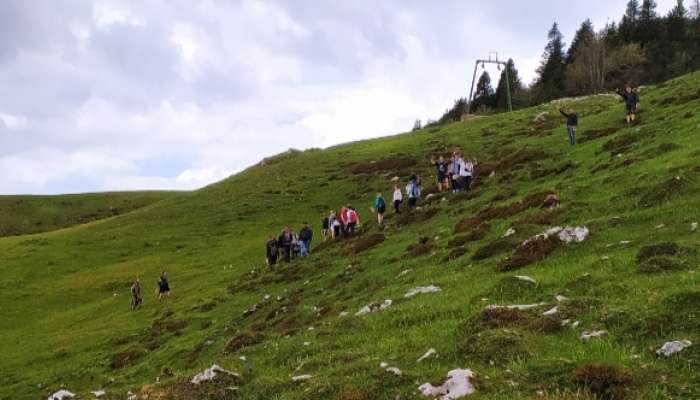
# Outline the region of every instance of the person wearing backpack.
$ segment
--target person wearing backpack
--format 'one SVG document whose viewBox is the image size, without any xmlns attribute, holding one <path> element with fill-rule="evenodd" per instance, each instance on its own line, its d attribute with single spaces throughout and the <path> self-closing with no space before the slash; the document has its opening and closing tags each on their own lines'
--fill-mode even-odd
<svg viewBox="0 0 700 400">
<path fill-rule="evenodd" d="M 455 151 L 452 157 L 449 170 L 449 174 L 451 179 L 452 187 L 452 192 L 456 193 L 460 191 L 460 175 L 463 162 L 458 152 Z"/>
<path fill-rule="evenodd" d="M 293 243 L 294 239 L 293 235 L 288 227 L 286 227 L 282 232 L 278 238 L 278 248 L 282 250 L 282 254 L 284 262 L 289 263 L 291 260 Z"/>
<path fill-rule="evenodd" d="M 408 199 L 408 206 L 410 210 L 416 207 L 418 200 L 420 196 L 420 188 L 418 182 L 418 178 L 414 175 L 412 175 L 410 180 L 406 187 L 406 191 Z"/>
<path fill-rule="evenodd" d="M 376 211 L 377 215 L 377 221 L 379 226 L 383 226 L 384 214 L 386 210 L 386 204 L 384 199 L 381 193 L 377 193 L 377 195 L 374 202 L 373 210 Z"/>
<path fill-rule="evenodd" d="M 335 210 L 331 210 L 328 218 L 329 220 L 329 225 L 331 229 L 331 239 L 335 239 L 341 236 L 340 235 L 341 223 L 337 217 Z"/>
<path fill-rule="evenodd" d="M 337 214 L 338 220 L 340 223 L 340 236 L 342 237 L 346 237 L 347 235 L 347 208 L 344 206 L 342 206 Z"/>
<path fill-rule="evenodd" d="M 355 209 L 351 205 L 347 205 L 346 210 L 346 227 L 347 235 L 351 235 L 354 234 L 355 228 L 359 222 L 359 218 L 357 213 Z"/>
<path fill-rule="evenodd" d="M 576 144 L 576 139 L 575 135 L 578 122 L 578 117 L 576 113 L 575 113 L 573 109 L 569 109 L 568 112 L 564 112 L 561 108 L 560 113 L 567 119 L 566 125 L 566 129 L 570 144 L 572 146 Z"/>
<path fill-rule="evenodd" d="M 305 222 L 304 225 L 300 231 L 298 236 L 300 251 L 300 257 L 306 257 L 310 252 L 310 247 L 313 236 L 313 231 L 307 222 Z"/>
<path fill-rule="evenodd" d="M 157 281 L 158 300 L 161 301 L 164 296 L 169 298 L 170 290 L 166 272 L 164 271 L 163 271 L 159 278 L 158 283 Z"/>
<path fill-rule="evenodd" d="M 637 106 L 639 102 L 639 96 L 637 92 L 632 89 L 631 85 L 627 85 L 624 91 L 620 90 L 617 91 L 617 94 L 622 97 L 625 103 L 626 109 L 626 122 L 629 124 L 635 122 L 636 116 Z"/>
<path fill-rule="evenodd" d="M 271 269 L 276 264 L 278 257 L 278 241 L 271 235 L 266 243 L 266 258 L 267 264 Z"/>
<path fill-rule="evenodd" d="M 402 192 L 399 186 L 400 185 L 395 185 L 393 195 L 393 205 L 395 214 L 400 214 L 400 206 L 403 201 L 403 197 Z"/>
<path fill-rule="evenodd" d="M 467 157 L 461 157 L 460 172 L 460 185 L 465 191 L 469 191 L 471 187 L 474 165 L 472 161 Z"/>
</svg>

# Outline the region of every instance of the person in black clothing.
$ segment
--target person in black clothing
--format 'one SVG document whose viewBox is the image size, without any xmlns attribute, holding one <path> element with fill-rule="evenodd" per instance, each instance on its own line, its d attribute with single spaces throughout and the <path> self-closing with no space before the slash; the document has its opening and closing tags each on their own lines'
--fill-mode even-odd
<svg viewBox="0 0 700 400">
<path fill-rule="evenodd" d="M 570 108 L 567 113 L 560 109 L 560 113 L 567 119 L 566 128 L 569 140 L 572 146 L 576 144 L 576 140 L 575 136 L 576 128 L 578 124 L 578 117 L 576 113 Z"/>
<path fill-rule="evenodd" d="M 443 192 L 443 191 L 448 189 L 449 183 L 447 175 L 448 175 L 448 165 L 445 161 L 443 156 L 439 156 L 438 160 L 432 159 L 431 158 L 431 162 L 436 169 L 437 187 L 439 192 Z"/>
<path fill-rule="evenodd" d="M 158 298 L 160 302 L 164 296 L 169 297 L 170 290 L 166 273 L 167 272 L 163 271 L 159 279 L 158 284 Z"/>
<path fill-rule="evenodd" d="M 630 85 L 628 85 L 624 91 L 620 90 L 617 91 L 617 94 L 621 96 L 625 102 L 626 110 L 626 122 L 629 124 L 635 121 L 636 117 L 636 113 L 637 105 L 639 102 L 639 96 L 637 92 L 632 89 Z"/>
<path fill-rule="evenodd" d="M 131 305 L 131 310 L 134 311 L 140 308 L 142 304 L 142 301 L 140 289 L 140 282 L 138 276 L 134 281 L 130 289 L 132 298 Z"/>
<path fill-rule="evenodd" d="M 300 257 L 306 257 L 310 251 L 310 247 L 311 241 L 313 237 L 313 231 L 309 225 L 309 224 L 305 222 L 303 227 L 300 231 L 298 237 L 300 248 Z"/>
<path fill-rule="evenodd" d="M 278 241 L 278 248 L 282 250 L 282 254 L 284 262 L 289 263 L 291 260 L 291 254 L 293 242 L 293 236 L 289 228 L 286 227 L 279 236 Z"/>
<path fill-rule="evenodd" d="M 278 241 L 272 236 L 270 236 L 266 244 L 266 256 L 267 264 L 272 268 L 276 264 L 278 257 Z"/>
<path fill-rule="evenodd" d="M 330 228 L 331 230 L 330 222 L 330 218 L 327 216 L 322 219 L 322 233 L 323 241 L 325 242 L 330 234 Z"/>
</svg>

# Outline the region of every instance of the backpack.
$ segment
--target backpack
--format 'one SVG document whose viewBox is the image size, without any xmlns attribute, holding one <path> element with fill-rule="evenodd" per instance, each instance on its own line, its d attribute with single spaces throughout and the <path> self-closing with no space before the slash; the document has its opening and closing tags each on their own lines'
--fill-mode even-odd
<svg viewBox="0 0 700 400">
<path fill-rule="evenodd" d="M 386 207 L 385 201 L 383 197 L 379 197 L 377 200 L 377 207 L 378 209 L 382 209 Z"/>
</svg>

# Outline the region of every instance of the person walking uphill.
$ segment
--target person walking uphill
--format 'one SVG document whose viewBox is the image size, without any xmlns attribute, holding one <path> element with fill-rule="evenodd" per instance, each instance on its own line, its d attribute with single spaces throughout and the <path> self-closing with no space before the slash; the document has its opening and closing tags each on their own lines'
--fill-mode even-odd
<svg viewBox="0 0 700 400">
<path fill-rule="evenodd" d="M 639 96 L 637 92 L 632 89 L 630 85 L 628 85 L 624 91 L 620 90 L 617 91 L 617 94 L 622 97 L 625 103 L 626 109 L 626 122 L 629 124 L 635 121 L 636 117 L 636 112 L 639 101 Z"/>
<path fill-rule="evenodd" d="M 278 245 L 278 241 L 271 235 L 266 243 L 266 259 L 268 266 L 273 267 L 277 263 L 278 257 L 278 252 L 279 250 Z"/>
<path fill-rule="evenodd" d="M 313 236 L 313 231 L 306 221 L 303 226 L 298 235 L 298 239 L 300 248 L 300 257 L 306 257 L 310 251 L 310 247 Z"/>
<path fill-rule="evenodd" d="M 139 278 L 136 278 L 133 283 L 130 289 L 132 298 L 131 305 L 131 310 L 134 311 L 140 308 L 142 304 L 141 292 L 140 287 L 140 283 Z"/>
<path fill-rule="evenodd" d="M 459 192 L 460 188 L 460 175 L 462 167 L 464 162 L 461 156 L 455 151 L 453 155 L 450 163 L 449 174 L 451 178 L 452 188 L 452 192 L 455 193 Z"/>
<path fill-rule="evenodd" d="M 438 160 L 432 159 L 431 158 L 431 162 L 436 169 L 437 187 L 438 191 L 441 192 L 448 189 L 448 177 L 447 179 L 448 171 L 448 165 L 445 161 L 443 156 L 439 156 Z"/>
<path fill-rule="evenodd" d="M 346 208 L 346 233 L 348 236 L 354 234 L 355 228 L 359 223 L 359 217 L 357 212 L 350 204 Z"/>
<path fill-rule="evenodd" d="M 420 197 L 420 189 L 416 175 L 412 175 L 410 180 L 406 187 L 406 191 L 408 199 L 408 205 L 409 209 L 415 208 Z"/>
<path fill-rule="evenodd" d="M 575 135 L 578 122 L 578 117 L 574 110 L 570 109 L 565 113 L 561 108 L 560 113 L 567 119 L 566 126 L 567 133 L 569 141 L 572 146 L 576 144 L 576 139 Z"/>
<path fill-rule="evenodd" d="M 377 193 L 377 195 L 374 202 L 373 209 L 377 214 L 377 221 L 379 226 L 383 226 L 384 214 L 386 211 L 386 204 L 384 199 L 381 193 Z"/>
<path fill-rule="evenodd" d="M 161 301 L 164 296 L 169 298 L 170 290 L 166 272 L 164 271 L 163 271 L 160 276 L 159 280 L 157 284 L 158 288 L 158 300 Z"/>
<path fill-rule="evenodd" d="M 283 254 L 282 254 L 284 262 L 289 263 L 291 260 L 291 254 L 293 242 L 294 238 L 289 228 L 286 227 L 279 236 L 278 241 L 278 247 L 282 250 Z"/>
<path fill-rule="evenodd" d="M 399 186 L 400 185 L 395 185 L 393 195 L 393 203 L 394 211 L 396 214 L 400 214 L 400 206 L 403 201 L 403 197 L 402 192 Z"/>
</svg>

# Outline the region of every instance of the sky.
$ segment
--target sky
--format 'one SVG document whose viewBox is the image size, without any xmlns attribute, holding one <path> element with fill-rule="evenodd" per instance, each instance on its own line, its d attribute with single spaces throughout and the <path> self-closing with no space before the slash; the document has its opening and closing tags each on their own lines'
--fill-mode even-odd
<svg viewBox="0 0 700 400">
<path fill-rule="evenodd" d="M 221 180 L 269 156 L 292 148 L 305 149 L 406 132 L 416 119 L 435 119 L 459 97 L 467 97 L 475 60 L 497 50 L 501 59 L 513 58 L 525 84 L 534 79 L 552 22 L 558 22 L 567 42 L 584 19 L 589 17 L 597 28 L 622 16 L 625 0 L 503 0 L 497 1 L 447 0 L 438 2 L 410 0 L 357 1 L 151 0 L 128 1 L 96 0 L 0 0 L 0 194 L 47 194 L 113 190 L 194 189 Z M 669 10 L 676 0 L 658 0 L 660 14 Z M 491 68 L 492 79 L 496 80 L 499 72 Z"/>
</svg>

